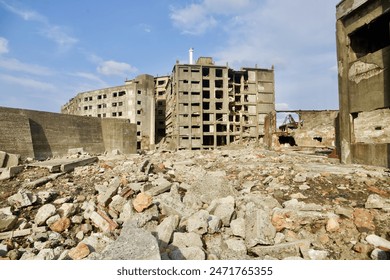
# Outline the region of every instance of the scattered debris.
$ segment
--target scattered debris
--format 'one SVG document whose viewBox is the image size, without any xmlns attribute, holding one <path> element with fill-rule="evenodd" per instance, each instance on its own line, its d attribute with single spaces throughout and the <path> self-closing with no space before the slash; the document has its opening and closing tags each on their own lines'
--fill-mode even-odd
<svg viewBox="0 0 390 280">
<path fill-rule="evenodd" d="M 325 156 L 317 155 L 307 155 L 293 151 L 281 153 L 249 147 L 204 151 L 151 152 L 141 155 L 106 155 L 84 161 L 79 150 L 79 158 L 44 162 L 22 166 L 20 173 L 0 182 L 0 259 L 91 259 L 169 259 L 173 260 L 236 259 L 303 259 L 312 260 L 335 259 L 389 259 L 390 215 L 389 206 L 390 174 L 386 168 L 357 165 L 341 165 Z"/>
</svg>

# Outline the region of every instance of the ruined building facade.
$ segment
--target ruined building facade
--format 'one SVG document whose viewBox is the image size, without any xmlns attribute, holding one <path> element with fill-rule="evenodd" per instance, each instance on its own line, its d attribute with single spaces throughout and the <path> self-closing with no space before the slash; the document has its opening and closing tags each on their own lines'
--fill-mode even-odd
<svg viewBox="0 0 390 280">
<path fill-rule="evenodd" d="M 389 167 L 390 163 L 390 39 L 390 1 L 376 0 L 343 0 L 337 6 L 337 44 L 339 75 L 340 129 L 339 127 L 341 161 L 345 163 L 355 163 L 368 164 Z"/>
<path fill-rule="evenodd" d="M 200 57 L 196 63 L 183 64 L 175 63 L 167 90 L 166 105 L 166 140 L 172 149 L 203 149 L 214 148 L 245 139 L 261 139 L 264 135 L 264 119 L 267 114 L 275 109 L 274 80 L 274 69 L 244 68 L 236 71 L 226 66 L 215 65 L 211 57 Z"/>
<path fill-rule="evenodd" d="M 126 81 L 125 85 L 80 93 L 61 108 L 61 113 L 104 118 L 123 118 L 137 124 L 137 149 L 151 149 L 165 137 L 170 149 L 201 149 L 214 148 L 245 139 L 262 139 L 264 135 L 264 119 L 267 114 L 275 110 L 274 77 L 274 69 L 246 68 L 236 71 L 226 66 L 216 66 L 211 58 L 200 57 L 196 63 L 182 64 L 176 63 L 170 76 L 155 77 L 148 75 L 141 75 L 132 80 Z"/>
<path fill-rule="evenodd" d="M 137 124 L 137 148 L 146 150 L 154 148 L 155 142 L 155 95 L 155 80 L 153 76 L 147 75 L 138 75 L 135 79 L 126 81 L 124 85 L 85 92 L 80 93 L 61 108 L 61 113 L 66 114 L 104 118 L 116 118 L 129 119 L 131 123 Z"/>
</svg>

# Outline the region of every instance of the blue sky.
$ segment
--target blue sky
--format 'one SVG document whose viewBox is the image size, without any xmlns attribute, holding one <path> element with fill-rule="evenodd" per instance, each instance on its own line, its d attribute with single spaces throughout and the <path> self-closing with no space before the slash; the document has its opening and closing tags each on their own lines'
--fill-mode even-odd
<svg viewBox="0 0 390 280">
<path fill-rule="evenodd" d="M 276 95 L 276 109 L 338 109 L 337 67 L 335 39 L 335 7 L 339 0 L 144 0 L 68 0 L 64 1 L 42 0 L 0 0 L 0 106 L 59 112 L 62 105 L 79 92 L 124 84 L 125 79 L 131 79 L 140 74 L 169 75 L 176 60 L 188 63 L 188 49 L 193 46 L 195 59 L 200 56 L 211 56 L 217 64 L 229 66 L 237 70 L 241 67 L 255 67 L 270 68 L 275 65 Z"/>
</svg>

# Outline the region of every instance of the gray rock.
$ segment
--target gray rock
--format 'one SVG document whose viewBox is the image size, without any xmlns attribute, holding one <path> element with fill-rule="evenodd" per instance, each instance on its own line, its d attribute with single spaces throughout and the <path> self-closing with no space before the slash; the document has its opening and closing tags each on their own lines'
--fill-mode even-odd
<svg viewBox="0 0 390 280">
<path fill-rule="evenodd" d="M 218 216 L 210 215 L 208 218 L 208 233 L 212 234 L 220 231 L 222 225 L 222 221 L 221 220 Z"/>
<path fill-rule="evenodd" d="M 180 248 L 187 247 L 197 247 L 201 248 L 203 247 L 203 243 L 201 239 L 201 235 L 197 234 L 193 232 L 186 233 L 178 232 L 174 232 L 173 235 L 173 240 L 171 244 L 172 246 Z"/>
<path fill-rule="evenodd" d="M 7 199 L 9 204 L 14 207 L 19 208 L 30 206 L 34 204 L 37 200 L 37 196 L 32 193 L 33 192 L 23 190 L 11 196 Z"/>
<path fill-rule="evenodd" d="M 153 183 L 154 186 L 146 191 L 146 192 L 152 196 L 156 196 L 162 193 L 167 192 L 171 189 L 172 183 L 162 177 L 158 177 Z"/>
<path fill-rule="evenodd" d="M 386 199 L 376 194 L 371 194 L 367 199 L 366 203 L 365 204 L 365 208 L 370 209 L 381 209 L 390 210 L 390 199 Z"/>
<path fill-rule="evenodd" d="M 283 243 L 271 246 L 257 246 L 249 249 L 250 252 L 256 254 L 259 258 L 263 259 L 267 256 L 278 259 L 284 259 L 290 257 L 300 257 L 300 249 L 303 245 L 304 246 L 306 247 L 310 245 L 310 241 L 308 240 L 301 240 L 292 242 L 284 243 Z"/>
<path fill-rule="evenodd" d="M 319 250 L 309 249 L 308 251 L 308 255 L 311 260 L 325 260 L 329 254 L 329 252 L 324 250 Z"/>
<path fill-rule="evenodd" d="M 171 239 L 173 233 L 177 226 L 179 222 L 179 217 L 176 215 L 172 216 L 169 216 L 164 219 L 157 227 L 156 232 L 157 232 L 157 236 L 160 247 L 161 248 L 162 248 L 166 247 L 169 243 Z"/>
<path fill-rule="evenodd" d="M 62 216 L 60 217 L 71 217 L 74 213 L 75 215 L 76 209 L 77 209 L 75 204 L 71 203 L 65 203 L 61 205 L 62 206 L 58 209 L 58 213 Z"/>
<path fill-rule="evenodd" d="M 247 249 L 244 240 L 240 239 L 230 238 L 224 241 L 227 245 L 228 249 L 242 254 L 246 254 L 247 253 Z"/>
<path fill-rule="evenodd" d="M 385 251 L 378 248 L 376 248 L 371 252 L 370 257 L 374 260 L 390 260 L 390 253 Z"/>
<path fill-rule="evenodd" d="M 297 183 L 302 183 L 306 182 L 307 176 L 304 174 L 298 174 L 294 177 L 293 181 Z"/>
<path fill-rule="evenodd" d="M 39 226 L 44 224 L 49 217 L 53 216 L 56 212 L 56 208 L 54 205 L 50 204 L 46 204 L 44 205 L 38 209 L 38 211 L 35 217 L 35 224 Z"/>
<path fill-rule="evenodd" d="M 121 179 L 119 177 L 115 177 L 110 183 L 108 187 L 105 191 L 105 192 L 99 195 L 97 200 L 99 204 L 107 207 L 112 197 L 114 196 L 118 189 L 121 183 Z"/>
<path fill-rule="evenodd" d="M 137 227 L 137 224 L 133 221 L 126 221 L 123 225 L 121 233 L 117 240 L 108 245 L 102 252 L 102 258 L 106 260 L 161 260 L 158 243 L 155 237 L 149 232 L 143 229 Z"/>
<path fill-rule="evenodd" d="M 259 209 L 252 211 L 246 213 L 245 221 L 246 225 L 245 230 L 245 241 L 248 249 L 249 248 L 253 247 L 258 244 L 265 245 L 270 245 L 274 244 L 274 240 L 276 233 L 276 228 L 272 225 L 269 211 Z"/>
<path fill-rule="evenodd" d="M 46 249 L 42 249 L 34 258 L 36 260 L 54 260 L 55 258 L 55 254 L 53 249 L 47 248 Z"/>
<path fill-rule="evenodd" d="M 0 242 L 0 257 L 3 257 L 7 255 L 8 251 L 8 246 L 4 244 L 1 244 Z"/>
<path fill-rule="evenodd" d="M 220 218 L 224 226 L 229 226 L 235 209 L 235 201 L 233 197 L 229 196 L 227 197 L 214 200 L 213 200 L 207 210 L 210 214 L 214 215 Z"/>
<path fill-rule="evenodd" d="M 203 234 L 207 232 L 208 230 L 208 226 L 209 212 L 205 210 L 200 210 L 188 218 L 187 223 L 187 231 L 190 232 L 194 232 L 199 234 Z"/>
<path fill-rule="evenodd" d="M 232 220 L 230 224 L 230 227 L 232 231 L 233 235 L 240 237 L 245 238 L 245 219 L 243 218 L 237 218 L 239 219 Z"/>
<path fill-rule="evenodd" d="M 180 248 L 173 251 L 169 253 L 169 256 L 171 260 L 205 260 L 206 255 L 202 249 L 198 247 L 188 247 L 184 248 Z"/>
<path fill-rule="evenodd" d="M 12 230 L 16 224 L 18 220 L 17 216 L 13 215 L 11 211 L 10 207 L 6 207 L 8 208 L 4 208 L 0 209 L 0 232 L 5 231 Z"/>
</svg>

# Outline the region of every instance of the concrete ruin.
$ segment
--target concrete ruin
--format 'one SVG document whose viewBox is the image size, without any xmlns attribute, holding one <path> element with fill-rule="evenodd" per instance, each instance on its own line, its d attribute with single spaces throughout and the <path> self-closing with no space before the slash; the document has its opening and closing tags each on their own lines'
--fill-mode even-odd
<svg viewBox="0 0 390 280">
<path fill-rule="evenodd" d="M 131 124 L 128 120 L 120 119 L 105 119 L 59 114 L 46 112 L 0 107 L 0 117 L 1 121 L 0 132 L 0 150 L 10 153 L 18 154 L 24 159 L 28 158 L 45 159 L 53 157 L 64 156 L 68 154 L 69 149 L 82 148 L 86 153 L 97 154 L 118 150 L 123 153 L 136 153 L 136 124 Z"/>
<path fill-rule="evenodd" d="M 268 148 L 277 148 L 281 146 L 295 146 L 300 149 L 309 148 L 322 148 L 335 149 L 337 138 L 337 124 L 338 110 L 290 110 L 288 111 L 276 111 L 269 114 L 266 119 L 265 129 L 266 133 L 265 139 L 265 143 Z M 281 115 L 284 120 L 282 123 L 278 124 L 278 115 Z"/>
<path fill-rule="evenodd" d="M 138 75 L 135 79 L 125 81 L 125 85 L 101 89 L 80 93 L 61 108 L 61 113 L 66 114 L 103 118 L 117 118 L 130 120 L 131 123 L 137 124 L 137 148 L 144 150 L 154 149 L 155 141 L 155 125 L 156 121 L 155 116 L 155 80 L 153 76 L 145 75 Z"/>
<path fill-rule="evenodd" d="M 390 48 L 390 32 L 389 28 L 390 14 L 390 2 L 379 0 L 343 0 L 337 6 L 337 49 L 339 77 L 340 130 L 340 144 L 339 151 L 342 163 L 355 163 L 390 167 L 390 136 L 389 132 L 390 114 L 390 88 L 389 84 Z"/>
<path fill-rule="evenodd" d="M 253 139 L 257 140 L 264 138 L 264 120 L 266 115 L 275 109 L 274 78 L 274 69 L 246 68 L 236 71 L 226 66 L 215 65 L 211 57 L 200 57 L 196 63 L 184 64 L 176 63 L 173 69 L 167 94 L 166 103 L 166 140 L 172 149 L 207 149 L 227 145 L 236 141 L 239 142 L 245 139 Z"/>
</svg>

